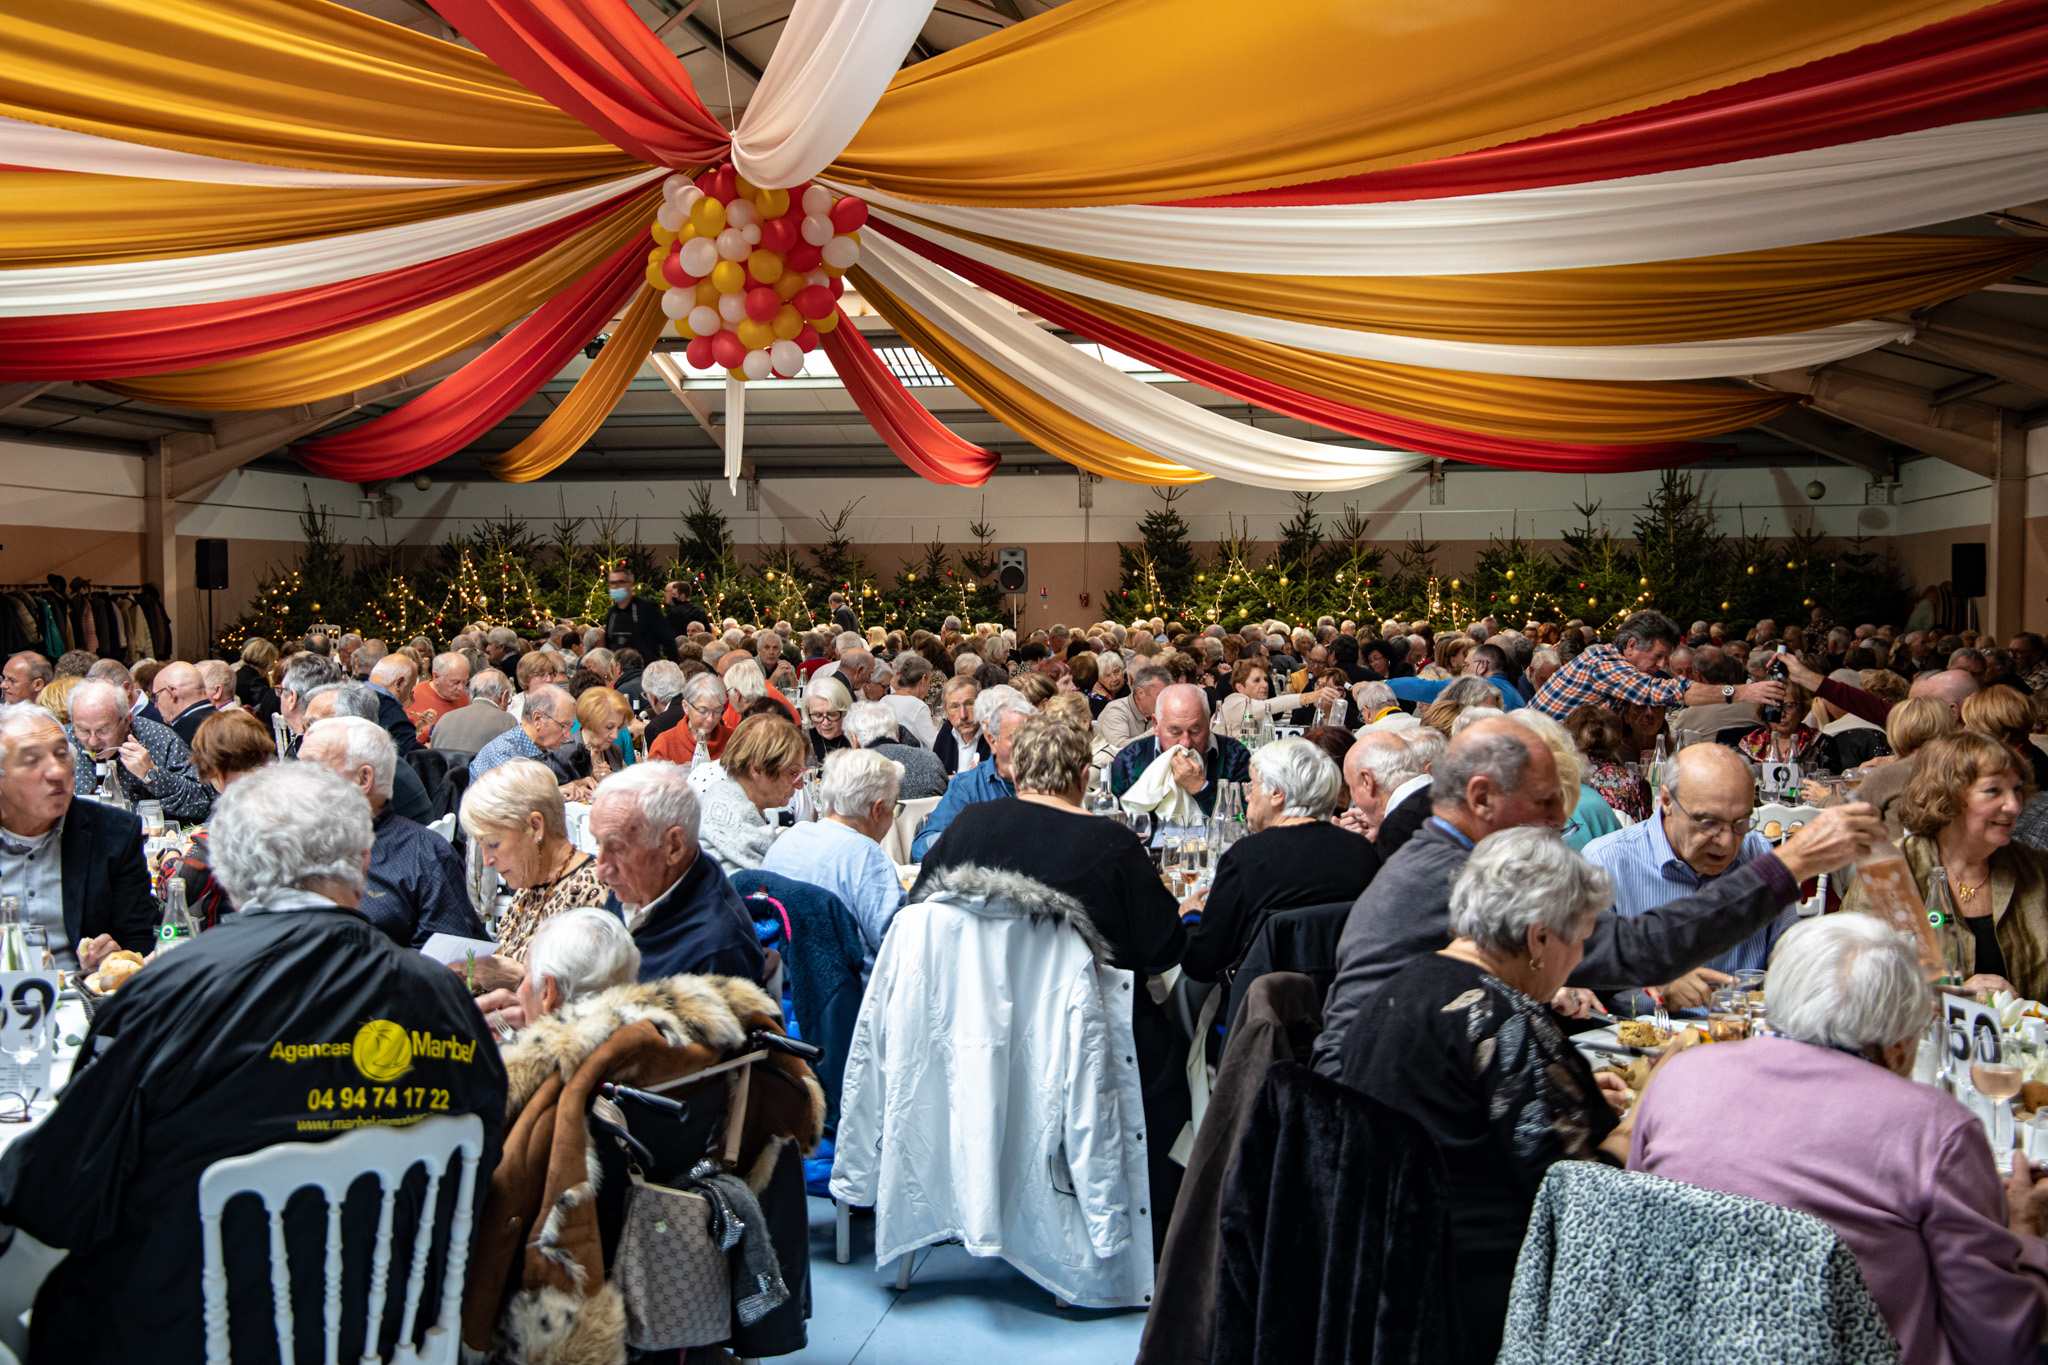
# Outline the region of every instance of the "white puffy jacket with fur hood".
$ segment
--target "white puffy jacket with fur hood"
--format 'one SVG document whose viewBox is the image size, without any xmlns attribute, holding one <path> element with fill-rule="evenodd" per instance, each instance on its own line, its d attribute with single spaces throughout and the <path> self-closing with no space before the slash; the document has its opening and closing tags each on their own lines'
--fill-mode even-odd
<svg viewBox="0 0 2048 1365">
<path fill-rule="evenodd" d="M 1076 900 L 1023 875 L 969 865 L 934 875 L 927 899 L 899 911 L 882 943 L 851 1042 L 830 1188 L 842 1202 L 875 1207 L 877 1265 L 924 1245 L 957 1237 L 974 1256 L 999 1256 L 1060 1298 L 1084 1307 L 1144 1306 L 1153 1290 L 1152 1237 L 1142 1098 L 1132 1032 L 1133 973 L 1109 966 L 1111 950 Z"/>
</svg>

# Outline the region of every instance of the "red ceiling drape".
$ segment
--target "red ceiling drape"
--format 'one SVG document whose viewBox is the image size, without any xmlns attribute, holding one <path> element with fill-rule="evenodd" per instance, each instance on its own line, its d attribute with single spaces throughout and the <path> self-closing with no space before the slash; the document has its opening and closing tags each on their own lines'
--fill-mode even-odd
<svg viewBox="0 0 2048 1365">
<path fill-rule="evenodd" d="M 571 287 L 542 306 L 481 356 L 410 403 L 338 435 L 292 447 L 289 452 L 314 473 L 360 483 L 410 474 L 457 452 L 527 400 L 564 367 L 645 282 L 645 259 L 653 243 L 644 231 Z"/>
<path fill-rule="evenodd" d="M 838 325 L 819 340 L 850 396 L 891 449 L 912 469 L 932 482 L 970 486 L 982 486 L 1000 462 L 1000 456 L 962 439 L 942 424 L 909 393 L 842 311 Z"/>
</svg>

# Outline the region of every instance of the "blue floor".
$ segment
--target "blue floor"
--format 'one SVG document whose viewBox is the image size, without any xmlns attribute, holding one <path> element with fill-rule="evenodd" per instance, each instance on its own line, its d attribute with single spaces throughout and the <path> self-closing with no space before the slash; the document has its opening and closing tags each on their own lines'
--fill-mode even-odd
<svg viewBox="0 0 2048 1365">
<path fill-rule="evenodd" d="M 1143 1311 L 1059 1310 L 1052 1296 L 999 1259 L 971 1257 L 958 1245 L 926 1248 L 917 1253 L 909 1290 L 895 1290 L 895 1265 L 875 1266 L 872 1217 L 856 1216 L 852 1223 L 852 1263 L 841 1267 L 834 1259 L 835 1225 L 831 1201 L 813 1196 L 809 1199 L 814 1310 L 806 1351 L 779 1360 L 807 1365 L 993 1365 L 1126 1365 L 1135 1358 L 1144 1322 Z"/>
</svg>

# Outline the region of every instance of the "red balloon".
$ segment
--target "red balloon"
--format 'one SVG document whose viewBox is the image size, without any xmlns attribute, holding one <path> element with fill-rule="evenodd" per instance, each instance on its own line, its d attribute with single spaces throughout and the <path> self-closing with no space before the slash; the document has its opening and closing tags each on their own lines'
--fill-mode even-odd
<svg viewBox="0 0 2048 1365">
<path fill-rule="evenodd" d="M 806 242 L 800 241 L 785 254 L 785 268 L 798 274 L 806 274 L 818 268 L 822 261 L 821 248 Z"/>
<path fill-rule="evenodd" d="M 691 275 L 683 269 L 680 263 L 678 249 L 671 249 L 662 262 L 661 273 L 671 286 L 679 288 L 693 288 L 699 281 L 699 277 Z"/>
<path fill-rule="evenodd" d="M 715 349 L 713 337 L 695 337 L 686 348 L 686 358 L 691 369 L 706 370 L 712 368 L 715 362 Z"/>
<path fill-rule="evenodd" d="M 829 218 L 836 233 L 843 234 L 852 232 L 860 228 L 868 219 L 868 207 L 863 200 L 854 196 L 848 196 L 838 200 L 829 211 Z"/>
<path fill-rule="evenodd" d="M 827 286 L 835 301 L 843 296 L 846 288 L 843 277 L 832 277 Z"/>
<path fill-rule="evenodd" d="M 766 221 L 761 226 L 761 237 L 758 245 L 763 249 L 780 254 L 788 252 L 801 240 L 798 227 L 785 217 Z"/>
<path fill-rule="evenodd" d="M 829 290 L 820 285 L 809 285 L 797 293 L 792 300 L 799 313 L 806 319 L 816 319 L 824 317 L 831 311 L 833 300 Z"/>
<path fill-rule="evenodd" d="M 747 349 L 744 344 L 732 330 L 724 329 L 710 337 L 714 361 L 720 366 L 729 369 L 736 369 L 744 360 Z"/>
<path fill-rule="evenodd" d="M 814 327 L 806 323 L 799 333 L 795 340 L 804 352 L 809 353 L 817 348 L 821 339 Z"/>
<path fill-rule="evenodd" d="M 745 296 L 745 307 L 748 317 L 754 321 L 764 323 L 770 322 L 782 306 L 782 301 L 771 288 L 763 286 L 750 289 Z"/>
<path fill-rule="evenodd" d="M 728 203 L 737 196 L 737 173 L 729 164 L 719 168 L 706 177 L 700 178 L 698 184 L 705 192 L 722 201 Z"/>
</svg>

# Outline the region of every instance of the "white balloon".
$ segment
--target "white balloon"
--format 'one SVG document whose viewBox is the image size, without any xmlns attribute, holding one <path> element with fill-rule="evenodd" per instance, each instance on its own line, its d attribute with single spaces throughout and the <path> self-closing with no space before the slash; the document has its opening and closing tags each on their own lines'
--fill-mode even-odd
<svg viewBox="0 0 2048 1365">
<path fill-rule="evenodd" d="M 794 377 L 802 371 L 804 363 L 804 354 L 801 347 L 792 339 L 777 339 L 768 350 L 773 371 L 782 378 Z"/>
<path fill-rule="evenodd" d="M 750 380 L 761 380 L 769 377 L 772 369 L 769 353 L 765 350 L 753 350 L 748 352 L 744 358 L 741 368 L 746 378 Z"/>
<path fill-rule="evenodd" d="M 849 236 L 834 236 L 822 247 L 822 258 L 826 264 L 841 270 L 851 269 L 860 259 L 860 245 Z"/>
<path fill-rule="evenodd" d="M 747 319 L 744 295 L 740 294 L 720 294 L 716 310 L 724 321 L 735 325 Z"/>
<path fill-rule="evenodd" d="M 657 210 L 657 221 L 660 226 L 671 233 L 678 231 L 686 217 L 686 213 L 672 202 L 666 200 Z"/>
<path fill-rule="evenodd" d="M 741 231 L 746 241 L 751 245 L 758 245 L 761 239 L 761 226 L 757 223 L 746 225 Z"/>
<path fill-rule="evenodd" d="M 813 285 L 830 288 L 832 277 L 822 269 L 814 269 L 804 276 L 805 285 Z"/>
<path fill-rule="evenodd" d="M 835 200 L 831 192 L 821 185 L 812 184 L 805 189 L 801 201 L 806 216 L 826 216 Z"/>
<path fill-rule="evenodd" d="M 800 226 L 803 239 L 811 245 L 822 247 L 833 238 L 834 230 L 829 220 L 823 216 L 811 215 L 805 218 Z"/>
<path fill-rule="evenodd" d="M 709 275 L 720 259 L 718 248 L 712 238 L 696 237 L 685 242 L 680 246 L 679 263 L 686 273 L 699 278 Z"/>
<path fill-rule="evenodd" d="M 660 301 L 661 308 L 665 316 L 672 320 L 684 317 L 690 314 L 695 305 L 694 289 L 669 288 L 662 291 Z"/>
<path fill-rule="evenodd" d="M 760 223 L 761 219 L 758 209 L 754 203 L 743 198 L 735 198 L 727 207 L 727 221 L 730 226 L 741 228 Z"/>
<path fill-rule="evenodd" d="M 719 256 L 726 260 L 743 261 L 750 253 L 752 247 L 741 230 L 728 226 L 716 236 L 716 251 Z"/>
<path fill-rule="evenodd" d="M 709 336 L 715 334 L 721 328 L 722 318 L 719 310 L 709 305 L 697 304 L 690 311 L 687 318 L 689 328 L 694 336 Z"/>
<path fill-rule="evenodd" d="M 687 214 L 697 201 L 705 197 L 705 192 L 700 188 L 692 185 L 675 195 L 673 201 Z"/>
<path fill-rule="evenodd" d="M 687 174 L 676 172 L 666 177 L 662 183 L 662 190 L 665 197 L 673 199 L 682 194 L 685 190 L 694 186 L 694 181 Z"/>
</svg>

